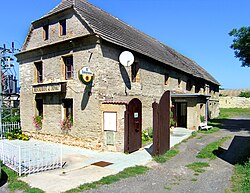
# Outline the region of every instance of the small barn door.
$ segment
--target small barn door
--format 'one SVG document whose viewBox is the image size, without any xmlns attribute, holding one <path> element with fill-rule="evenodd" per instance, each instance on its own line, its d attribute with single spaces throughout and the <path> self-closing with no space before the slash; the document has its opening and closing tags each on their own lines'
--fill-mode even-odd
<svg viewBox="0 0 250 193">
<path fill-rule="evenodd" d="M 125 141 L 124 139 L 125 152 L 131 153 L 140 149 L 142 145 L 142 141 L 141 137 L 142 133 L 142 104 L 140 100 L 136 98 L 130 101 L 127 107 L 127 109 L 125 113 Z"/>
</svg>

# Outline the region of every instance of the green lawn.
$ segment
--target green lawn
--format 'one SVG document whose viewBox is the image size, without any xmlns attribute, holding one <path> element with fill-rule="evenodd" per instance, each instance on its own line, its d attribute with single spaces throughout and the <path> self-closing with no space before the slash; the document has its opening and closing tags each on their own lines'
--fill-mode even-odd
<svg viewBox="0 0 250 193">
<path fill-rule="evenodd" d="M 220 108 L 220 114 L 219 119 L 224 119 L 236 117 L 249 117 L 250 119 L 250 109 L 248 108 L 244 109 L 238 108 Z"/>
</svg>

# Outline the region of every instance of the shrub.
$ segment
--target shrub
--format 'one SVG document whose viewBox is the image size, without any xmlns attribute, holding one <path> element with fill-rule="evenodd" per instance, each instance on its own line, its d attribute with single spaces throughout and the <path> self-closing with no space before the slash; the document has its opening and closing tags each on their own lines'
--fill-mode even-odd
<svg viewBox="0 0 250 193">
<path fill-rule="evenodd" d="M 29 138 L 27 134 L 26 136 L 22 131 L 21 128 L 14 128 L 16 129 L 12 129 L 11 131 L 5 133 L 5 137 L 9 140 L 12 140 L 17 139 L 26 141 L 30 139 Z"/>
<path fill-rule="evenodd" d="M 239 95 L 239 97 L 241 97 L 250 98 L 250 92 L 241 92 Z"/>
<path fill-rule="evenodd" d="M 33 123 L 38 130 L 41 130 L 42 128 L 42 126 L 43 116 L 36 115 L 38 116 L 33 116 Z"/>
<path fill-rule="evenodd" d="M 72 116 L 68 116 L 68 117 L 62 120 L 61 123 L 61 127 L 62 131 L 68 133 L 69 130 L 70 132 L 72 125 L 73 127 L 73 117 Z"/>
<path fill-rule="evenodd" d="M 151 128 L 148 128 L 142 131 L 142 141 L 144 142 L 151 141 L 153 137 L 153 128 L 149 127 Z"/>
</svg>

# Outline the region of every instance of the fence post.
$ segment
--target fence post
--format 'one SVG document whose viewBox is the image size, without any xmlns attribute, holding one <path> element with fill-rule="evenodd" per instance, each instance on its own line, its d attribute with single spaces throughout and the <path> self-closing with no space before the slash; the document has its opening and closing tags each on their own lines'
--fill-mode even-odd
<svg viewBox="0 0 250 193">
<path fill-rule="evenodd" d="M 60 164 L 62 168 L 62 140 L 61 142 L 61 154 L 60 161 L 61 163 Z"/>
<path fill-rule="evenodd" d="M 19 152 L 19 175 L 20 177 L 22 173 L 21 168 L 21 146 L 20 145 L 18 146 Z"/>
</svg>

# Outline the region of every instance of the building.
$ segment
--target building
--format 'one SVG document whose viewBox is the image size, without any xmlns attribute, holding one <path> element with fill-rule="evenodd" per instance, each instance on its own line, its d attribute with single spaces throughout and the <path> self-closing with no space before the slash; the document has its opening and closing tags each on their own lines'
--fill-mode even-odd
<svg viewBox="0 0 250 193">
<path fill-rule="evenodd" d="M 32 23 L 21 52 L 16 55 L 20 64 L 20 83 L 21 87 L 20 100 L 22 128 L 30 134 L 39 139 L 58 141 L 63 139 L 64 143 L 100 150 L 119 151 L 124 151 L 124 144 L 127 143 L 125 127 L 126 119 L 124 115 L 129 101 L 136 98 L 142 102 L 142 129 L 152 127 L 152 103 L 159 100 L 165 91 L 170 90 L 172 94 L 172 109 L 174 113 L 175 125 L 181 127 L 185 127 L 189 129 L 197 129 L 201 121 L 201 117 L 208 115 L 213 118 L 219 114 L 218 99 L 219 83 L 207 72 L 193 61 L 153 38 L 137 30 L 84 0 L 62 0 L 62 2 L 47 14 Z M 84 85 L 79 79 L 79 74 L 84 66 L 91 70 L 94 74 L 94 78 L 90 84 Z M 135 58 L 133 63 L 129 68 L 120 64 L 119 57 L 123 51 L 130 51 Z M 67 136 L 62 135 L 60 122 L 69 116 L 73 118 L 73 125 Z M 37 132 L 33 122 L 33 116 L 43 115 L 42 129 Z"/>
</svg>

